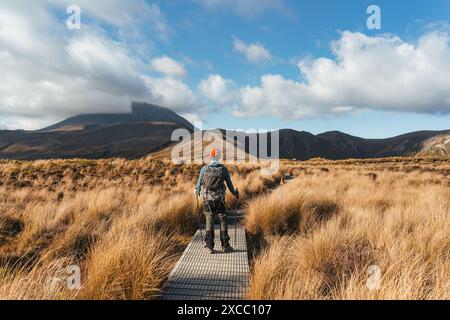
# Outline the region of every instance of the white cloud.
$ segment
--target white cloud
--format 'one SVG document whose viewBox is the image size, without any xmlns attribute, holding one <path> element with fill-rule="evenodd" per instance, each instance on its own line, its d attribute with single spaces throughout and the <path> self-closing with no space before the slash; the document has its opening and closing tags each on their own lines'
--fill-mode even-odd
<svg viewBox="0 0 450 320">
<path fill-rule="evenodd" d="M 289 16 L 296 16 L 291 9 L 284 0 L 193 0 L 198 4 L 209 10 L 227 10 L 232 12 L 237 15 L 248 18 L 252 18 L 262 16 L 265 12 L 274 10 Z"/>
<path fill-rule="evenodd" d="M 67 6 L 75 4 L 81 8 L 82 16 L 87 15 L 92 18 L 120 28 L 120 29 L 141 27 L 148 24 L 157 32 L 160 38 L 168 39 L 173 32 L 167 21 L 167 19 L 160 9 L 158 5 L 149 3 L 144 0 L 78 0 L 74 2 L 73 0 L 45 0 L 46 2 L 65 10 Z"/>
<path fill-rule="evenodd" d="M 80 37 L 77 37 L 70 41 L 66 48 L 69 60 L 80 72 L 80 76 L 93 82 L 90 86 L 94 85 L 94 88 L 117 94 L 141 96 L 145 96 L 149 91 L 142 79 L 141 69 L 145 69 L 145 66 L 138 60 L 134 59 L 125 47 L 106 38 L 91 34 L 87 34 Z"/>
<path fill-rule="evenodd" d="M 239 100 L 238 107 L 234 109 L 235 116 L 251 116 L 272 115 L 290 118 L 301 118 L 314 115 L 316 111 L 313 99 L 305 95 L 305 85 L 291 80 L 286 80 L 280 75 L 272 75 L 268 74 L 261 77 L 261 85 L 258 87 L 252 87 L 248 86 L 240 89 L 239 94 Z"/>
<path fill-rule="evenodd" d="M 131 100 L 155 102 L 165 102 L 176 111 L 195 113 L 196 109 L 194 95 L 183 82 L 157 78 L 153 80 L 153 86 L 149 86 L 148 73 L 152 67 L 138 58 L 132 46 L 112 38 L 94 22 L 90 24 L 82 19 L 82 29 L 74 32 L 68 31 L 65 26 L 65 22 L 56 18 L 47 6 L 37 2 L 23 2 L 7 1 L 0 2 L 0 119 L 0 127 L 35 129 L 52 123 L 65 117 L 81 113 L 104 112 L 128 112 Z M 125 4 L 118 1 L 109 3 L 111 7 L 120 5 L 123 10 L 114 9 L 110 22 L 119 26 L 127 22 L 126 18 L 121 18 L 126 9 Z M 102 13 L 97 7 L 89 7 L 92 12 Z M 125 1 L 131 6 L 140 1 Z M 180 95 L 186 101 L 183 105 Z M 109 25 L 114 31 L 115 25 Z M 169 97 L 171 89 L 174 95 Z"/>
<path fill-rule="evenodd" d="M 270 61 L 272 57 L 268 49 L 266 49 L 263 45 L 259 43 L 255 43 L 247 44 L 238 38 L 234 38 L 233 45 L 235 51 L 244 54 L 247 60 L 252 63 L 258 63 Z"/>
<path fill-rule="evenodd" d="M 166 56 L 162 56 L 154 59 L 151 62 L 152 69 L 159 72 L 163 74 L 168 77 L 172 77 L 177 78 L 186 76 L 186 71 L 181 63 L 178 62 L 173 59 Z"/>
<path fill-rule="evenodd" d="M 36 123 L 39 118 L 44 123 L 61 117 L 81 112 L 125 110 L 129 105 L 130 99 L 147 99 L 152 97 L 151 92 L 140 77 L 139 69 L 142 67 L 141 63 L 133 58 L 128 50 L 119 44 L 88 28 L 67 38 L 64 23 L 58 21 L 40 4 L 30 4 L 22 7 L 6 3 L 0 5 L 1 24 L 0 29 L 0 43 L 4 58 L 0 60 L 0 83 L 0 114 L 19 123 L 19 117 L 26 117 L 35 119 L 32 123 Z M 16 37 L 8 37 L 6 30 L 15 30 Z M 96 110 L 91 110 L 95 106 Z"/>
<path fill-rule="evenodd" d="M 160 10 L 159 6 L 155 4 L 151 4 L 150 7 L 151 14 L 150 15 L 150 20 L 152 24 L 153 24 L 161 39 L 168 39 L 173 32 L 167 21 L 166 17 Z"/>
<path fill-rule="evenodd" d="M 148 87 L 151 88 L 154 95 L 153 101 L 169 107 L 179 112 L 188 113 L 193 110 L 199 113 L 203 111 L 203 107 L 195 95 L 186 84 L 178 79 L 170 78 L 154 78 L 145 76 L 144 79 Z"/>
<path fill-rule="evenodd" d="M 308 91 L 328 105 L 336 104 L 364 108 L 422 112 L 449 111 L 450 85 L 450 38 L 448 33 L 432 32 L 425 34 L 418 39 L 417 43 L 408 43 L 393 35 L 370 37 L 360 33 L 344 32 L 339 40 L 333 44 L 333 49 L 336 59 L 319 59 L 308 61 L 300 61 L 299 66 L 300 71 L 306 80 Z"/>
<path fill-rule="evenodd" d="M 211 101 L 219 105 L 226 105 L 232 103 L 235 99 L 235 95 L 234 84 L 232 80 L 222 78 L 220 75 L 211 75 L 206 79 L 202 80 L 199 85 L 199 90 L 202 95 Z"/>
<path fill-rule="evenodd" d="M 347 113 L 357 110 L 386 110 L 427 113 L 450 113 L 450 38 L 448 32 L 439 32 L 428 32 L 418 39 L 417 43 L 408 43 L 393 35 L 369 36 L 360 33 L 344 32 L 338 41 L 334 42 L 332 48 L 335 58 L 304 59 L 297 64 L 303 81 L 289 80 L 280 75 L 269 74 L 262 76 L 260 86 L 246 86 L 226 94 L 234 97 L 230 107 L 234 109 L 234 114 L 238 116 L 272 116 L 293 119 Z M 213 96 L 211 100 L 217 103 L 217 99 Z"/>
</svg>

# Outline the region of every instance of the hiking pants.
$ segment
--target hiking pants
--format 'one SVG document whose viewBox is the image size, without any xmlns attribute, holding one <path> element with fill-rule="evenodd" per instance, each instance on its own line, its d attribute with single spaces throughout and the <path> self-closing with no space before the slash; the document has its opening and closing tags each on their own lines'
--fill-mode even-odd
<svg viewBox="0 0 450 320">
<path fill-rule="evenodd" d="M 213 219 L 214 215 L 218 216 L 220 223 L 220 239 L 222 247 L 225 247 L 229 245 L 229 240 L 227 222 L 225 206 L 223 201 L 210 201 L 204 200 L 204 206 L 203 210 L 206 220 L 206 232 L 205 241 L 207 246 L 214 249 L 214 223 Z"/>
</svg>

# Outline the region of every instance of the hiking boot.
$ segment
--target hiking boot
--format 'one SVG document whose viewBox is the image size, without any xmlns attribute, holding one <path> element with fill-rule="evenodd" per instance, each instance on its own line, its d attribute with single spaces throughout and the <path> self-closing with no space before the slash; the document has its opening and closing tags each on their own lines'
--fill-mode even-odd
<svg viewBox="0 0 450 320">
<path fill-rule="evenodd" d="M 223 249 L 230 246 L 229 242 L 230 238 L 228 235 L 227 231 L 220 230 L 220 240 L 222 248 Z"/>
<path fill-rule="evenodd" d="M 206 253 L 210 254 L 214 254 L 214 250 L 213 248 L 209 246 L 205 246 L 204 249 Z"/>
<path fill-rule="evenodd" d="M 204 246 L 209 248 L 214 249 L 214 231 L 206 231 Z"/>
<path fill-rule="evenodd" d="M 229 245 L 224 245 L 222 249 L 224 253 L 230 253 L 234 251 L 234 249 Z"/>
</svg>

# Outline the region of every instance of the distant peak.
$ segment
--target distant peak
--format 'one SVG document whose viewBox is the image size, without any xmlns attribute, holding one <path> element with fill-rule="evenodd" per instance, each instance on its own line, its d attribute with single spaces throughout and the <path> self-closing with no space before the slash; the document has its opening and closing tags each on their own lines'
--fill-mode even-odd
<svg viewBox="0 0 450 320">
<path fill-rule="evenodd" d="M 49 127 L 39 130 L 41 132 L 57 130 L 69 131 L 90 129 L 96 127 L 102 127 L 121 124 L 137 123 L 144 122 L 175 123 L 190 130 L 193 130 L 193 125 L 187 120 L 168 108 L 149 103 L 132 101 L 131 106 L 131 112 L 125 113 L 104 113 L 82 114 L 68 118 Z"/>
<path fill-rule="evenodd" d="M 131 108 L 131 112 L 134 113 L 146 113 L 150 111 L 158 110 L 162 110 L 171 111 L 170 109 L 159 106 L 154 104 L 141 102 L 132 101 Z"/>
<path fill-rule="evenodd" d="M 334 130 L 333 131 L 329 131 L 321 133 L 321 135 L 344 135 L 348 136 L 349 135 L 340 131 Z"/>
</svg>

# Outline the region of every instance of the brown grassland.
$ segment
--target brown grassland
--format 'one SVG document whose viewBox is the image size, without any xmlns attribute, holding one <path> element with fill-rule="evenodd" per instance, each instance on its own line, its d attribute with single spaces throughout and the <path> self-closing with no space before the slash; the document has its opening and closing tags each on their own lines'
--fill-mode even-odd
<svg viewBox="0 0 450 320">
<path fill-rule="evenodd" d="M 331 161 L 316 159 L 304 162 L 283 161 L 277 175 L 262 178 L 258 166 L 244 165 L 229 166 L 233 181 L 241 193 L 241 204 L 246 210 L 245 223 L 248 233 L 252 275 L 249 299 L 450 299 L 450 163 L 448 159 L 430 158 L 391 158 L 385 159 Z M 76 160 L 24 161 L 0 161 L 0 299 L 154 299 L 159 297 L 162 285 L 198 225 L 201 209 L 192 193 L 200 165 L 174 165 L 167 161 L 147 159 L 135 160 Z M 82 286 L 80 290 L 69 290 L 64 281 L 54 281 L 65 271 L 64 267 L 75 264 L 81 268 Z M 380 289 L 370 290 L 367 285 L 371 265 L 380 269 Z M 284 173 L 296 178 L 280 186 Z M 230 208 L 234 199 L 229 196 L 227 201 Z"/>
</svg>

